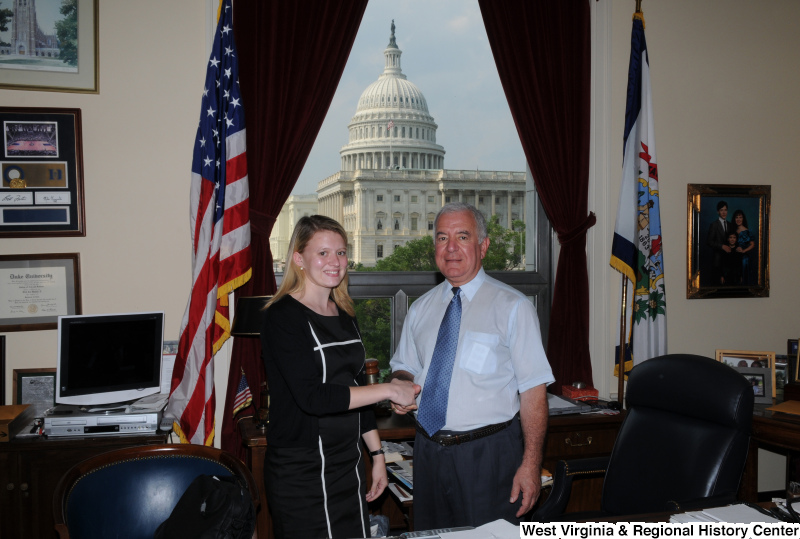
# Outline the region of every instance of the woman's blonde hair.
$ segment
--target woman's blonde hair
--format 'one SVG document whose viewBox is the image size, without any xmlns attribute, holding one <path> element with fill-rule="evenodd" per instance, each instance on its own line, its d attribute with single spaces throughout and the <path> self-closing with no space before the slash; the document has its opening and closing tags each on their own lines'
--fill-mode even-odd
<svg viewBox="0 0 800 539">
<path fill-rule="evenodd" d="M 294 252 L 303 253 L 306 247 L 316 233 L 323 231 L 331 231 L 341 236 L 346 246 L 347 242 L 347 235 L 340 223 L 329 217 L 320 215 L 304 216 L 299 220 L 294 229 L 288 248 L 283 279 L 279 288 L 273 297 L 267 304 L 265 309 L 286 295 L 304 290 L 306 277 L 304 272 L 298 267 L 293 258 Z M 332 290 L 331 297 L 338 307 L 346 312 L 351 316 L 355 316 L 354 303 L 348 292 L 348 279 L 347 268 L 345 268 L 345 276 L 337 287 Z"/>
</svg>

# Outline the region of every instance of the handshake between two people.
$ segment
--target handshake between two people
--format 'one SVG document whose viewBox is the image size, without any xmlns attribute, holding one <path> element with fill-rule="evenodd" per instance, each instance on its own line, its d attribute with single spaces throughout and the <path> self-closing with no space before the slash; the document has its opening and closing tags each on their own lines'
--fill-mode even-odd
<svg viewBox="0 0 800 539">
<path fill-rule="evenodd" d="M 421 390 L 421 386 L 410 380 L 397 378 L 393 378 L 390 383 L 396 386 L 397 394 L 396 398 L 391 398 L 391 409 L 396 413 L 402 415 L 417 409 L 416 398 Z"/>
</svg>

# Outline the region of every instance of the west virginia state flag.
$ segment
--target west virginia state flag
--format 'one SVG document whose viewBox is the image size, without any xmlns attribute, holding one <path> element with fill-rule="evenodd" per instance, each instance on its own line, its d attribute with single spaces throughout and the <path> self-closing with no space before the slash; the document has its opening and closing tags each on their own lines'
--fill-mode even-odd
<svg viewBox="0 0 800 539">
<path fill-rule="evenodd" d="M 633 22 L 625 120 L 623 170 L 618 211 L 612 247 L 611 266 L 628 277 L 628 299 L 625 314 L 629 331 L 629 340 L 626 344 L 625 373 L 634 365 L 667 353 L 666 300 L 664 282 L 664 264 L 662 246 L 658 173 L 653 122 L 649 61 L 644 32 L 644 20 L 641 12 L 635 12 Z M 618 376 L 618 365 L 614 372 Z M 619 358 L 618 349 L 615 358 Z"/>
</svg>

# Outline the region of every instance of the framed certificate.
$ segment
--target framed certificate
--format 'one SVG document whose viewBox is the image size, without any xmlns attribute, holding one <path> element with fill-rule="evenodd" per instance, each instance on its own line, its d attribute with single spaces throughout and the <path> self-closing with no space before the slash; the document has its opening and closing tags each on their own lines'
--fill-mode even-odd
<svg viewBox="0 0 800 539">
<path fill-rule="evenodd" d="M 78 252 L 57 254 L 6 255 L 0 255 L 0 332 L 22 331 L 56 329 L 59 316 L 81 314 L 80 265 Z"/>
</svg>

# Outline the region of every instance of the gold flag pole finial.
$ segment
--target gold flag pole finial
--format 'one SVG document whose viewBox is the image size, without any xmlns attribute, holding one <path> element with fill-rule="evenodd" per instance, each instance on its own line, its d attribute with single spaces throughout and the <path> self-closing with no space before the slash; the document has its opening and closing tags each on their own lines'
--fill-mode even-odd
<svg viewBox="0 0 800 539">
<path fill-rule="evenodd" d="M 641 6 L 642 0 L 636 0 L 636 5 L 635 12 L 633 15 L 632 19 L 634 20 L 639 19 L 642 21 L 643 27 L 645 26 L 645 22 L 642 10 L 641 11 Z"/>
</svg>

